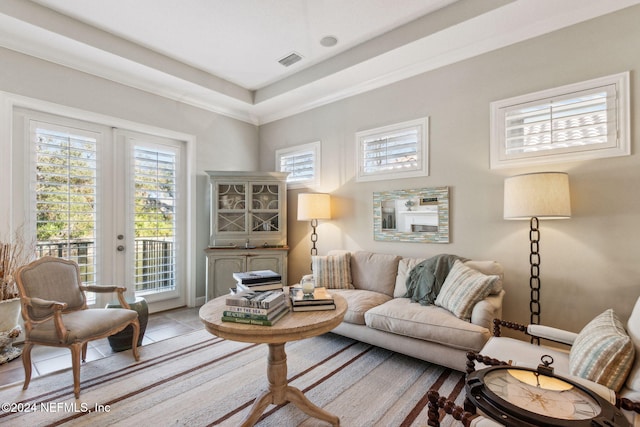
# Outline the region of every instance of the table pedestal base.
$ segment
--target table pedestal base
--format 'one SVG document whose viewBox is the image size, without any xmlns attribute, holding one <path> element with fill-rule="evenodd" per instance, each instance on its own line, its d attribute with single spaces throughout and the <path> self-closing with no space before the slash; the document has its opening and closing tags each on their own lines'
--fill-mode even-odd
<svg viewBox="0 0 640 427">
<path fill-rule="evenodd" d="M 279 343 L 277 344 L 269 344 L 269 351 L 267 373 L 269 384 L 269 390 L 257 397 L 249 413 L 242 423 L 242 427 L 249 427 L 255 424 L 270 404 L 279 405 L 289 402 L 293 404 L 308 415 L 328 422 L 337 427 L 341 424 L 338 417 L 320 408 L 309 401 L 299 389 L 288 385 L 287 378 L 287 365 L 285 349 L 285 343 Z"/>
</svg>

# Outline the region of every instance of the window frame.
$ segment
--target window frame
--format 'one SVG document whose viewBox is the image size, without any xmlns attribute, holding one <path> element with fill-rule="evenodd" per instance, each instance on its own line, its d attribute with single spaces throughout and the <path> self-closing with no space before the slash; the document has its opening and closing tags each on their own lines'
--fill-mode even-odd
<svg viewBox="0 0 640 427">
<path fill-rule="evenodd" d="M 277 171 L 282 172 L 289 172 L 289 176 L 287 178 L 287 189 L 316 188 L 320 186 L 321 180 L 321 141 L 316 141 L 308 143 L 288 147 L 275 150 L 275 159 Z M 295 177 L 295 175 L 290 173 L 290 171 L 284 170 L 281 167 L 281 162 L 283 157 L 293 157 L 299 155 L 303 155 L 308 152 L 311 152 L 313 163 L 313 178 L 304 180 L 289 181 L 289 177 Z"/>
<path fill-rule="evenodd" d="M 540 91 L 493 102 L 490 105 L 490 169 L 495 169 L 597 159 L 630 155 L 630 136 L 629 71 Z M 513 154 L 507 153 L 505 130 L 506 130 L 506 111 L 520 105 L 541 105 L 549 102 L 553 99 L 567 99 L 571 94 L 581 92 L 594 91 L 599 88 L 603 89 L 609 86 L 613 86 L 615 93 L 615 100 L 612 105 L 616 129 L 612 132 L 608 132 L 607 143 L 568 147 L 546 148 L 542 150 Z"/>
<path fill-rule="evenodd" d="M 356 182 L 361 182 L 429 176 L 429 117 L 421 118 L 370 129 L 356 132 L 355 136 L 356 152 Z M 384 171 L 376 171 L 369 173 L 364 173 L 364 157 L 363 146 L 364 140 L 376 139 L 382 139 L 386 136 L 406 130 L 410 130 L 414 128 L 418 128 L 418 135 L 420 135 L 420 141 L 416 141 L 416 146 L 418 154 L 417 167 L 402 171 L 398 170 Z"/>
</svg>

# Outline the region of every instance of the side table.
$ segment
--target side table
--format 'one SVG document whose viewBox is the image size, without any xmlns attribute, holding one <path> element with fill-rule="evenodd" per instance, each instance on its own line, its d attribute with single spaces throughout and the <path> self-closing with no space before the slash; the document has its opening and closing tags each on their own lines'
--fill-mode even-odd
<svg viewBox="0 0 640 427">
<path fill-rule="evenodd" d="M 241 424 L 242 427 L 249 427 L 255 424 L 269 404 L 279 405 L 288 402 L 292 403 L 308 415 L 328 422 L 335 426 L 339 426 L 340 422 L 338 417 L 320 408 L 309 401 L 299 389 L 289 385 L 287 381 L 287 364 L 285 346 L 287 342 L 316 336 L 330 331 L 341 323 L 346 312 L 347 306 L 346 300 L 338 295 L 334 295 L 336 310 L 298 312 L 290 312 L 272 326 L 261 326 L 228 322 L 221 322 L 222 314 L 225 308 L 225 302 L 226 296 L 219 297 L 208 302 L 200 308 L 199 315 L 207 330 L 213 334 L 222 338 L 236 341 L 254 343 L 265 343 L 269 345 L 267 372 L 268 390 L 257 397 L 249 413 Z"/>
</svg>

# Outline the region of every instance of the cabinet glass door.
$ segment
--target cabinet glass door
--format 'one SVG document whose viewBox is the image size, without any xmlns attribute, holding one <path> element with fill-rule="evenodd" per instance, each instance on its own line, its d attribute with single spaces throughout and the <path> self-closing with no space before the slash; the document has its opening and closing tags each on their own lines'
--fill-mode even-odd
<svg viewBox="0 0 640 427">
<path fill-rule="evenodd" d="M 280 232 L 280 218 L 279 214 L 280 202 L 280 186 L 276 184 L 251 183 L 251 226 L 252 232 Z"/>
<path fill-rule="evenodd" d="M 246 185 L 242 183 L 222 183 L 217 185 L 217 220 L 216 222 L 217 232 L 246 232 Z"/>
</svg>

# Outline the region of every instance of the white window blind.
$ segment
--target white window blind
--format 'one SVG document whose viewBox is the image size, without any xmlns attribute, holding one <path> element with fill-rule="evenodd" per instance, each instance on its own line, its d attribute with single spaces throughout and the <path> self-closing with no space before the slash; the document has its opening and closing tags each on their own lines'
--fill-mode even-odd
<svg viewBox="0 0 640 427">
<path fill-rule="evenodd" d="M 296 188 L 317 186 L 319 184 L 320 164 L 320 141 L 277 150 L 276 153 L 276 162 L 280 172 L 288 172 L 287 183 L 289 188 Z"/>
<path fill-rule="evenodd" d="M 76 261 L 79 266 L 83 284 L 96 284 L 96 252 L 97 204 L 97 163 L 99 134 L 39 122 L 31 121 L 32 146 L 35 172 L 33 176 L 35 189 L 36 245 L 39 256 L 54 256 Z M 93 298 L 93 294 L 88 294 L 89 300 Z"/>
<path fill-rule="evenodd" d="M 526 104 L 509 107 L 505 109 L 505 138 L 506 154 L 511 155 L 527 152 L 585 146 L 596 144 L 607 144 L 608 138 L 615 138 L 617 129 L 615 109 L 616 101 L 616 93 L 614 84 L 601 88 L 569 94 L 548 100 L 536 101 Z"/>
<path fill-rule="evenodd" d="M 136 145 L 133 150 L 133 158 L 134 164 L 132 181 L 135 188 L 133 204 L 134 204 L 135 260 L 134 274 L 136 295 L 141 295 L 175 290 L 176 249 L 176 225 L 175 210 L 177 198 L 176 166 L 178 162 L 177 153 L 169 150 L 167 152 Z"/>
<path fill-rule="evenodd" d="M 591 80 L 491 103 L 491 167 L 496 168 L 610 157 L 630 154 L 629 143 L 629 73 L 623 73 Z"/>
<path fill-rule="evenodd" d="M 359 160 L 358 169 L 358 180 L 399 178 L 409 176 L 423 176 L 428 175 L 427 164 L 426 134 L 427 118 L 416 121 L 407 122 L 381 128 L 356 133 L 356 138 L 358 145 Z"/>
</svg>

